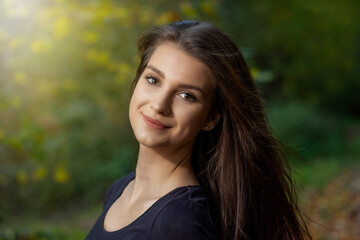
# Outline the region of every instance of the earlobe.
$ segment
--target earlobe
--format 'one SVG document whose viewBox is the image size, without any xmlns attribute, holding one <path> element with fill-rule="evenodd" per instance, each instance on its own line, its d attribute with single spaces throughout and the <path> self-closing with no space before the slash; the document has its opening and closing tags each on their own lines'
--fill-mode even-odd
<svg viewBox="0 0 360 240">
<path fill-rule="evenodd" d="M 212 118 L 208 121 L 206 122 L 202 128 L 202 130 L 206 131 L 210 131 L 215 128 L 218 123 L 220 119 L 220 114 L 217 112 L 213 114 Z"/>
<path fill-rule="evenodd" d="M 209 128 L 208 124 L 205 124 L 202 128 L 202 130 L 207 131 L 209 130 Z"/>
</svg>

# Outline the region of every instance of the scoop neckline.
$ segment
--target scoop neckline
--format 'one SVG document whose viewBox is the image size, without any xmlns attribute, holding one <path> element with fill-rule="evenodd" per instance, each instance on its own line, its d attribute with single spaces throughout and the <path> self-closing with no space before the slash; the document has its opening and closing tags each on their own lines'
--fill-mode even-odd
<svg viewBox="0 0 360 240">
<path fill-rule="evenodd" d="M 102 232 L 109 235 L 116 234 L 117 234 L 129 228 L 137 222 L 141 220 L 144 216 L 148 214 L 149 211 L 154 208 L 158 205 L 160 201 L 164 201 L 169 195 L 173 194 L 173 193 L 185 188 L 202 188 L 201 185 L 192 185 L 182 186 L 175 188 L 161 197 L 157 200 L 139 216 L 127 225 L 119 229 L 112 231 L 107 231 L 104 227 L 104 221 L 107 213 L 116 200 L 120 197 L 125 189 L 131 181 L 135 179 L 135 172 L 133 172 L 131 177 L 124 187 L 119 192 L 115 199 L 103 212 L 101 220 L 101 228 Z"/>
</svg>

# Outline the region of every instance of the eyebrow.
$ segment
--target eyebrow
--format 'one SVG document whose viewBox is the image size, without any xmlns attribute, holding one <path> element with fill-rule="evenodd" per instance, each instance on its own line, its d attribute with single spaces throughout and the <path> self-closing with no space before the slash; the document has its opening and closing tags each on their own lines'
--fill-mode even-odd
<svg viewBox="0 0 360 240">
<path fill-rule="evenodd" d="M 204 95 L 205 95 L 204 90 L 199 87 L 187 84 L 180 84 L 179 87 L 182 88 L 197 90 L 198 91 Z M 162 71 L 151 65 L 147 65 L 149 66 L 145 67 L 150 69 L 159 75 L 160 75 L 160 77 L 164 78 L 165 76 L 165 75 Z"/>
<path fill-rule="evenodd" d="M 165 75 L 162 71 L 151 65 L 147 65 L 146 69 L 147 68 L 148 68 L 152 70 L 159 75 L 160 75 L 160 77 L 164 78 L 165 76 Z"/>
<path fill-rule="evenodd" d="M 196 90 L 200 92 L 201 94 L 205 95 L 203 90 L 200 88 L 196 86 L 186 84 L 182 84 L 178 86 L 182 88 L 183 88 Z"/>
</svg>

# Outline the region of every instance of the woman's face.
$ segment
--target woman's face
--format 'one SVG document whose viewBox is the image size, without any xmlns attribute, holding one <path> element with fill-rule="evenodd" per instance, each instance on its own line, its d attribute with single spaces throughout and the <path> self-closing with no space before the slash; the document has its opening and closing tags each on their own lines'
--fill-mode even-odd
<svg viewBox="0 0 360 240">
<path fill-rule="evenodd" d="M 147 66 L 139 79 L 131 99 L 129 111 L 130 122 L 136 137 L 140 144 L 151 148 L 168 147 L 176 149 L 184 147 L 192 148 L 196 136 L 201 129 L 210 130 L 215 126 L 215 121 L 208 115 L 212 106 L 212 100 L 214 89 L 214 82 L 211 77 L 209 68 L 202 63 L 171 43 L 165 43 L 158 46 L 151 57 Z"/>
</svg>

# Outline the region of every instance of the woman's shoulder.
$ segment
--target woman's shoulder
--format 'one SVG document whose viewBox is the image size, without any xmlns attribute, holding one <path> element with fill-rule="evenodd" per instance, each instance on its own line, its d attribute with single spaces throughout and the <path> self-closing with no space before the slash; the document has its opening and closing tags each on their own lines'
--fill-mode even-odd
<svg viewBox="0 0 360 240">
<path fill-rule="evenodd" d="M 186 186 L 188 187 L 183 187 L 174 192 L 168 199 L 169 199 L 155 218 L 151 231 L 151 239 L 215 239 L 216 233 L 214 225 L 209 213 L 207 199 L 205 192 L 201 187 L 196 187 Z"/>
</svg>

